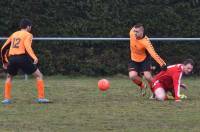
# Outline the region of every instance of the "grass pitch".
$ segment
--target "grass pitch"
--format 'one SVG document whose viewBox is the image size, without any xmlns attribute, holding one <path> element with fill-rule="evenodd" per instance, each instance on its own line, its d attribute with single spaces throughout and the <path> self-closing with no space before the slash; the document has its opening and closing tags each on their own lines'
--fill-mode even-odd
<svg viewBox="0 0 200 132">
<path fill-rule="evenodd" d="M 140 97 L 138 89 L 127 77 L 121 76 L 106 78 L 110 80 L 111 88 L 104 94 L 98 90 L 97 83 L 100 77 L 93 78 L 91 77 L 77 77 L 57 76 L 45 77 L 46 89 L 46 97 L 54 102 L 50 104 L 38 104 L 34 102 L 36 95 L 35 80 L 31 78 L 26 81 L 20 78 L 14 79 L 12 94 L 12 104 L 7 106 L 0 104 L 0 131 L 3 132 L 111 132 L 159 132 L 200 132 L 200 97 L 199 78 L 191 78 L 183 81 L 189 86 L 189 91 L 183 91 L 188 97 L 188 99 L 178 103 L 171 101 L 160 102 L 148 99 L 149 95 L 145 97 Z M 1 96 L 3 93 L 4 79 L 1 79 L 0 84 L 2 89 L 1 92 Z M 3 100 L 2 95 L 0 100 Z"/>
</svg>

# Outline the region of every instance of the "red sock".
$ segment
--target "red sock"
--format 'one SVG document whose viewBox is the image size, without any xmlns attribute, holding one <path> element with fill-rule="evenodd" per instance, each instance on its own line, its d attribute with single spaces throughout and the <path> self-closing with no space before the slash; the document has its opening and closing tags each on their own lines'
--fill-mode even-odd
<svg viewBox="0 0 200 132">
<path fill-rule="evenodd" d="M 133 80 L 132 80 L 135 84 L 139 86 L 141 89 L 144 88 L 144 85 L 141 78 L 139 77 L 137 77 Z"/>
<path fill-rule="evenodd" d="M 37 86 L 38 94 L 38 98 L 44 98 L 45 97 L 44 90 L 44 81 L 42 80 L 37 80 Z"/>
</svg>

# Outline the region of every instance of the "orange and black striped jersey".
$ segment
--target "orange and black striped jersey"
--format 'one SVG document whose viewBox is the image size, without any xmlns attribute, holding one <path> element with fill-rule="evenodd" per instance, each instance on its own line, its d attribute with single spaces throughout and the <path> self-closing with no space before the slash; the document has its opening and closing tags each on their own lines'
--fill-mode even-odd
<svg viewBox="0 0 200 132">
<path fill-rule="evenodd" d="M 37 58 L 31 46 L 32 44 L 32 38 L 33 38 L 32 34 L 24 30 L 19 30 L 21 31 L 17 31 L 12 34 L 7 40 L 4 44 L 2 48 L 1 49 L 1 55 L 3 63 L 9 62 L 7 60 L 7 56 L 19 55 L 24 54 L 28 54 L 33 60 L 37 59 Z"/>
<path fill-rule="evenodd" d="M 144 38 L 140 39 L 136 39 L 135 34 L 135 33 L 132 28 L 130 32 L 130 44 L 131 58 L 133 61 L 140 62 L 144 61 L 147 56 L 146 51 L 148 51 L 148 52 L 160 66 L 166 65 L 166 64 L 163 60 L 155 51 L 148 37 L 146 35 Z"/>
</svg>

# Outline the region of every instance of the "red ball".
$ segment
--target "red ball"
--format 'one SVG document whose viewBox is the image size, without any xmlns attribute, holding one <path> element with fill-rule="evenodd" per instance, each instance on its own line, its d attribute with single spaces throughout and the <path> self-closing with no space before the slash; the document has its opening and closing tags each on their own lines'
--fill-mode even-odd
<svg viewBox="0 0 200 132">
<path fill-rule="evenodd" d="M 107 91 L 105 90 L 109 89 L 110 85 L 109 81 L 106 79 L 102 79 L 98 81 L 98 88 L 102 91 Z"/>
</svg>

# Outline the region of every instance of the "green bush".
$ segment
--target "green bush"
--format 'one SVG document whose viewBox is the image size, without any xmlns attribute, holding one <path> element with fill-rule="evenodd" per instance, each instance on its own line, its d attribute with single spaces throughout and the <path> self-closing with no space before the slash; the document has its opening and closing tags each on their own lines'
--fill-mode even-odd
<svg viewBox="0 0 200 132">
<path fill-rule="evenodd" d="M 11 35 L 10 34 L 18 29 L 18 23 L 21 18 L 30 18 L 33 22 L 33 35 L 37 37 L 54 37 L 58 36 L 73 37 L 129 37 L 129 31 L 133 24 L 140 22 L 145 25 L 146 32 L 149 37 L 199 37 L 200 28 L 198 28 L 200 24 L 200 9 L 195 1 L 179 0 L 141 0 L 137 1 L 129 0 L 111 0 L 107 1 L 91 0 L 86 1 L 68 0 L 58 0 L 60 1 L 52 0 L 35 1 L 29 0 L 17 0 L 5 1 L 0 1 L 1 8 L 0 18 L 0 36 L 3 37 Z M 127 65 L 129 58 L 129 42 L 108 42 L 104 41 L 98 42 L 72 42 L 64 41 L 60 42 L 56 41 L 52 42 L 46 41 L 34 41 L 33 45 L 36 52 L 40 59 L 40 67 L 44 73 L 49 75 L 58 74 L 74 74 L 97 75 L 112 75 L 118 73 L 127 74 Z M 198 62 L 200 54 L 198 51 L 199 47 L 198 42 L 170 42 L 154 42 L 156 49 L 161 56 L 167 60 L 168 64 L 172 64 L 189 57 L 194 59 L 197 63 L 195 70 L 195 74 L 199 75 L 200 68 Z"/>
</svg>

